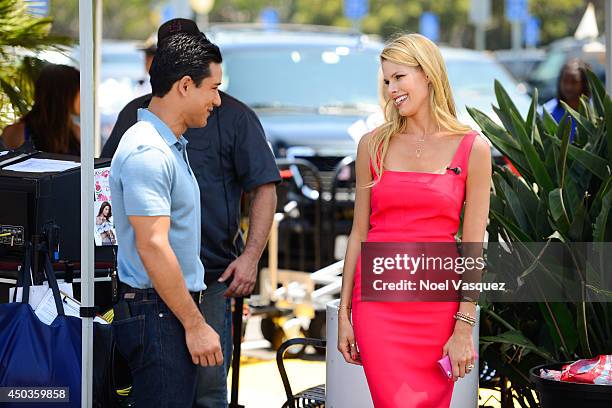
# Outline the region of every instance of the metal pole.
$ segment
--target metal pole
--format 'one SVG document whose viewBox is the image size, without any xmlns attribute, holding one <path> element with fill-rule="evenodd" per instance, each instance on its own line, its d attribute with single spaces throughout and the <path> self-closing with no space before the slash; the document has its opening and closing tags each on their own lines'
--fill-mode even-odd
<svg viewBox="0 0 612 408">
<path fill-rule="evenodd" d="M 93 228 L 93 203 L 94 191 L 93 180 L 94 134 L 95 130 L 94 105 L 94 12 L 100 6 L 101 0 L 79 0 L 80 76 L 81 110 L 81 263 L 81 302 L 83 307 L 89 307 L 93 306 L 94 291 L 93 286 L 94 259 L 92 234 Z M 93 318 L 82 318 L 82 373 L 81 408 L 92 408 L 92 403 L 93 362 L 92 358 L 93 340 Z"/>
<path fill-rule="evenodd" d="M 518 50 L 522 48 L 522 35 L 521 28 L 522 30 L 522 25 L 520 21 L 513 21 L 512 24 L 512 49 L 514 50 Z"/>
<path fill-rule="evenodd" d="M 196 13 L 196 18 L 197 24 L 200 30 L 203 31 L 207 30 L 209 25 L 209 17 L 208 13 Z"/>
<path fill-rule="evenodd" d="M 612 7 L 611 0 L 605 0 L 605 39 L 606 51 L 605 55 L 606 61 L 606 90 L 609 95 L 612 95 Z"/>
<path fill-rule="evenodd" d="M 481 24 L 476 24 L 475 27 L 475 49 L 481 51 L 485 50 L 486 48 L 486 38 L 485 25 Z"/>
<path fill-rule="evenodd" d="M 94 95 L 93 105 L 94 107 L 94 157 L 98 157 L 101 152 L 101 131 L 100 114 L 98 92 L 98 84 L 100 83 L 101 69 L 102 38 L 103 14 L 102 0 L 94 0 L 94 83 L 95 85 L 93 89 Z"/>
<path fill-rule="evenodd" d="M 233 323 L 233 346 L 231 392 L 231 396 L 229 408 L 244 408 L 244 406 L 238 403 L 239 378 L 241 350 L 242 332 L 242 324 L 243 304 L 243 297 L 239 297 L 235 299 L 234 309 L 232 317 Z"/>
<path fill-rule="evenodd" d="M 267 301 L 273 302 L 277 300 L 275 294 L 278 287 L 278 245 L 279 223 L 283 218 L 283 214 L 277 212 L 274 216 L 271 228 L 268 244 L 268 267 L 270 283 L 270 290 L 269 294 L 266 294 Z"/>
</svg>

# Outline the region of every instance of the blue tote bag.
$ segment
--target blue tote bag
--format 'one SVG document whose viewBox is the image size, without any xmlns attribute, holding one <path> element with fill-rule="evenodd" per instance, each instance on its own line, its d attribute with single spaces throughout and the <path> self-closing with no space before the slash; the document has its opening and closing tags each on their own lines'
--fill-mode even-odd
<svg viewBox="0 0 612 408">
<path fill-rule="evenodd" d="M 57 402 L 49 405 L 58 408 L 79 408 L 81 403 L 81 319 L 65 315 L 58 286 L 48 253 L 44 253 L 45 263 L 45 273 L 52 291 L 58 315 L 50 325 L 46 325 L 38 319 L 29 303 L 31 252 L 31 246 L 28 244 L 22 271 L 23 298 L 20 303 L 0 304 L 0 387 L 9 387 L 15 390 L 12 395 L 16 402 L 0 401 L 0 406 L 10 408 L 31 408 L 44 406 L 63 394 L 58 389 L 54 394 L 53 389 L 64 388 L 68 390 L 69 402 Z M 30 397 L 38 400 L 30 402 L 17 402 Z M 45 390 L 37 393 L 30 387 L 36 387 Z"/>
</svg>

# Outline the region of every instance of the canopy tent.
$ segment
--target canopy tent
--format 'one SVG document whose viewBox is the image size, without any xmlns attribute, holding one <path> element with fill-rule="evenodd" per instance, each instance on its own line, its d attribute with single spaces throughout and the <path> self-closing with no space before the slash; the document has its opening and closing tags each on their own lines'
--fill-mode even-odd
<svg viewBox="0 0 612 408">
<path fill-rule="evenodd" d="M 101 34 L 102 30 L 102 0 L 79 0 L 80 77 L 81 113 L 81 272 L 81 299 L 82 307 L 87 308 L 94 306 L 94 240 L 85 238 L 91 236 L 94 226 L 94 199 L 94 145 L 99 139 L 99 114 L 96 97 L 99 78 Z M 85 316 L 82 320 L 82 396 L 81 407 L 86 408 L 92 407 L 93 357 L 93 318 Z M 605 0 L 605 38 L 606 50 L 612 43 L 612 0 Z M 612 95 L 612 52 L 606 52 L 606 90 Z"/>
</svg>

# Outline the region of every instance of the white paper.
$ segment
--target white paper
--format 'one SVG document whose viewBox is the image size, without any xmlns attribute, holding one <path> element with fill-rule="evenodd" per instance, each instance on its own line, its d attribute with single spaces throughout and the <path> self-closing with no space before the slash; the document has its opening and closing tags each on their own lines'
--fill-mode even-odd
<svg viewBox="0 0 612 408">
<path fill-rule="evenodd" d="M 39 320 L 45 324 L 50 325 L 58 314 L 56 308 L 53 296 L 52 290 L 49 288 L 40 303 L 35 310 L 35 313 Z"/>
<path fill-rule="evenodd" d="M 62 294 L 62 299 L 65 315 L 69 316 L 80 317 L 79 308 L 80 310 L 80 303 L 72 298 Z"/>
<path fill-rule="evenodd" d="M 30 286 L 30 292 L 29 303 L 35 311 L 38 306 L 43 298 L 46 294 L 49 287 L 48 282 L 44 281 L 42 285 Z M 73 288 L 71 283 L 66 283 L 62 280 L 58 280 L 58 284 L 60 291 L 65 293 L 72 297 L 73 297 Z M 16 288 L 9 288 L 9 302 L 12 302 L 15 290 L 17 288 L 17 294 L 15 300 L 17 302 L 21 302 L 23 289 L 21 286 Z"/>
<path fill-rule="evenodd" d="M 3 168 L 3 170 L 8 170 L 22 172 L 30 172 L 34 173 L 47 172 L 59 172 L 79 167 L 80 163 L 69 161 L 46 159 L 31 158 L 16 164 L 11 165 Z"/>
<path fill-rule="evenodd" d="M 52 290 L 49 288 L 38 306 L 35 310 L 35 313 L 41 322 L 50 325 L 57 316 L 58 315 Z M 64 312 L 66 316 L 71 316 L 80 318 L 80 303 L 76 300 L 62 292 L 61 296 Z M 109 323 L 99 317 L 95 317 L 93 321 L 103 324 L 107 324 Z"/>
<path fill-rule="evenodd" d="M 98 316 L 96 316 L 93 320 L 93 322 L 96 322 L 102 324 L 110 324 L 107 321 Z"/>
</svg>

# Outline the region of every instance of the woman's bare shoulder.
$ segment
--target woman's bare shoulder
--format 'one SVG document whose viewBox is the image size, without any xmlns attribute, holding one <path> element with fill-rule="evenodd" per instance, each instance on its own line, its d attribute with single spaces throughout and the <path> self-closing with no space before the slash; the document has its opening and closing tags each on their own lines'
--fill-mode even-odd
<svg viewBox="0 0 612 408">
<path fill-rule="evenodd" d="M 14 149 L 19 147 L 23 144 L 25 139 L 24 134 L 25 127 L 24 123 L 20 121 L 14 124 L 7 126 L 3 131 L 1 137 L 5 146 L 9 149 Z"/>
</svg>

